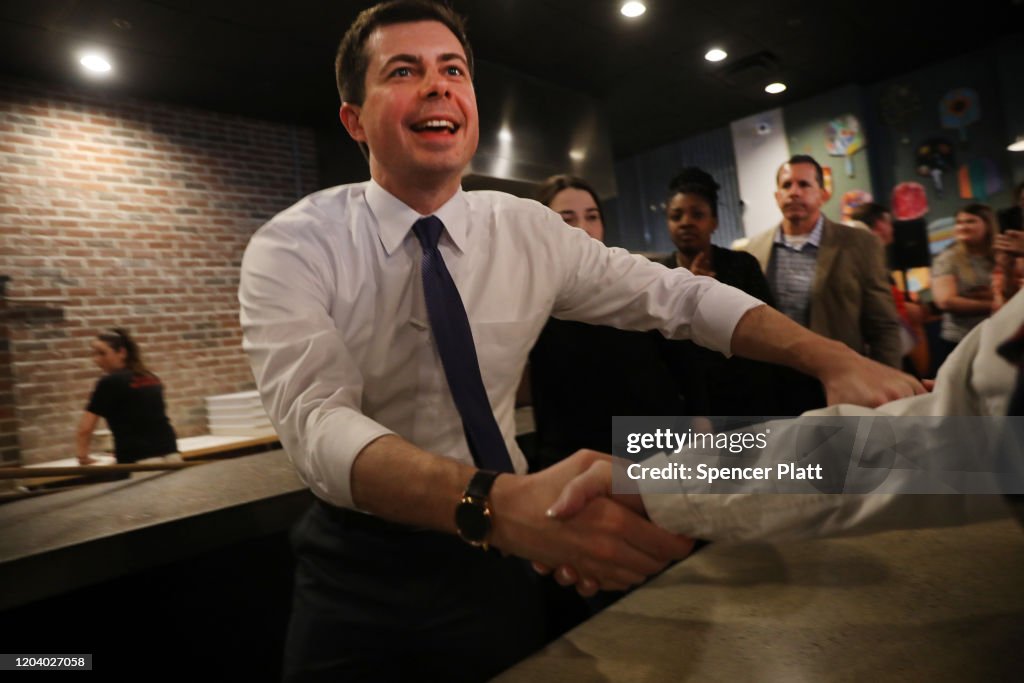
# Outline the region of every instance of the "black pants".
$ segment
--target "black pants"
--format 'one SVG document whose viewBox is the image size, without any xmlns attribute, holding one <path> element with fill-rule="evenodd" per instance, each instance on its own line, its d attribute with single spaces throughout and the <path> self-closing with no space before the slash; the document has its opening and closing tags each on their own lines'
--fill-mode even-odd
<svg viewBox="0 0 1024 683">
<path fill-rule="evenodd" d="M 417 680 L 478 681 L 487 680 L 540 647 L 545 641 L 545 623 L 539 583 L 522 561 L 472 547 L 451 535 L 413 529 L 316 501 L 294 530 L 292 536 L 297 562 L 295 589 L 285 655 L 285 681 L 402 681 Z"/>
</svg>

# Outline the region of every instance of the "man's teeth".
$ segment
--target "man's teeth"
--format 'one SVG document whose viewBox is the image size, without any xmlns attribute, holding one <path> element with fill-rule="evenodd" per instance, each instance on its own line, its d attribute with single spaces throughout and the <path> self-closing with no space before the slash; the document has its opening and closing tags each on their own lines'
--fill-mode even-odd
<svg viewBox="0 0 1024 683">
<path fill-rule="evenodd" d="M 414 130 L 437 130 L 444 129 L 453 132 L 457 129 L 456 125 L 449 121 L 443 120 L 432 120 L 420 123 L 413 126 Z"/>
</svg>

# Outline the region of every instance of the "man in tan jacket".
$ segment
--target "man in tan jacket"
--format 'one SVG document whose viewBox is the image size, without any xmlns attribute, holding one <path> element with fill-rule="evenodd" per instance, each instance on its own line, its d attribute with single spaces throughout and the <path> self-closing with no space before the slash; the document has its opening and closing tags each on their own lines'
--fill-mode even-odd
<svg viewBox="0 0 1024 683">
<path fill-rule="evenodd" d="M 784 218 L 779 225 L 752 238 L 744 249 L 756 257 L 764 270 L 780 310 L 791 318 L 823 336 L 843 342 L 855 350 L 892 367 L 900 366 L 900 344 L 898 319 L 887 280 L 882 248 L 871 233 L 836 223 L 824 217 L 820 209 L 830 196 L 823 186 L 823 169 L 813 157 L 798 154 L 781 166 L 777 173 L 776 200 Z"/>
</svg>

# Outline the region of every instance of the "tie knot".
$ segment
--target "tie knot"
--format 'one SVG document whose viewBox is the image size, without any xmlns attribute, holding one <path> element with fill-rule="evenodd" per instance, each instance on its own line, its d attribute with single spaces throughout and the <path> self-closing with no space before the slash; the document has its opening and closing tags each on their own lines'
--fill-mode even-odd
<svg viewBox="0 0 1024 683">
<path fill-rule="evenodd" d="M 430 216 L 417 220 L 413 226 L 413 230 L 424 250 L 436 248 L 444 225 L 440 219 L 435 216 Z"/>
</svg>

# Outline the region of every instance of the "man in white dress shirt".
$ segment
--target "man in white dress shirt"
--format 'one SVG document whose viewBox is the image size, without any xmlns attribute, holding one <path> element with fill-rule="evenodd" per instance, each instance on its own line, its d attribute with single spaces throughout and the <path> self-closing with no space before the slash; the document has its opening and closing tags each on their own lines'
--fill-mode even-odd
<svg viewBox="0 0 1024 683">
<path fill-rule="evenodd" d="M 619 249 L 608 249 L 537 203 L 494 192 L 464 193 L 460 178 L 478 144 L 478 117 L 472 81 L 472 54 L 459 19 L 449 9 L 425 1 L 397 0 L 363 12 L 343 39 L 337 64 L 343 126 L 368 153 L 371 181 L 319 191 L 276 216 L 253 237 L 243 261 L 239 296 L 245 347 L 265 406 L 299 474 L 318 498 L 294 533 L 298 562 L 295 598 L 286 656 L 286 679 L 307 680 L 343 674 L 374 679 L 477 680 L 491 676 L 542 644 L 532 580 L 514 557 L 578 567 L 605 589 L 625 589 L 689 552 L 690 541 L 662 530 L 610 499 L 595 500 L 570 521 L 551 520 L 544 513 L 566 482 L 603 455 L 583 451 L 547 471 L 530 476 L 514 438 L 513 397 L 531 346 L 548 316 L 641 330 L 653 329 L 721 351 L 796 367 L 821 379 L 831 400 L 873 404 L 924 390 L 916 381 L 799 327 L 746 294 L 681 269 L 670 270 Z M 444 222 L 439 248 L 467 312 L 484 386 L 515 471 L 496 477 L 485 496 L 466 488 L 478 475 L 431 331 L 420 272 L 421 248 L 410 228 L 426 215 Z M 468 501 L 485 512 L 489 529 L 457 528 L 454 512 Z"/>
</svg>

